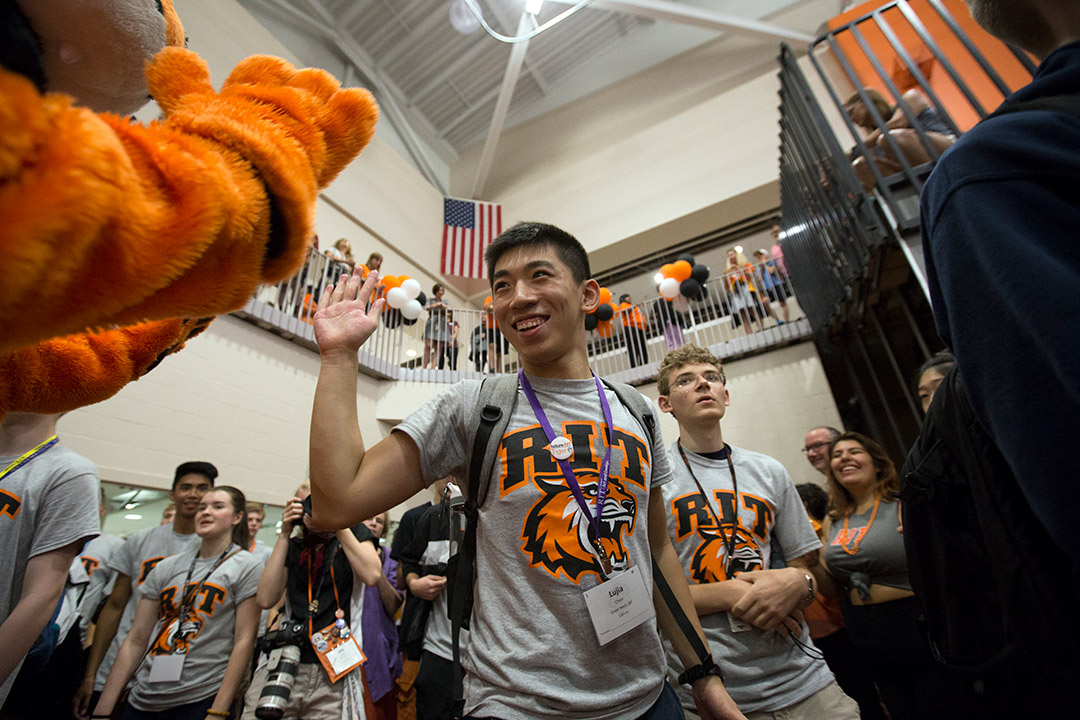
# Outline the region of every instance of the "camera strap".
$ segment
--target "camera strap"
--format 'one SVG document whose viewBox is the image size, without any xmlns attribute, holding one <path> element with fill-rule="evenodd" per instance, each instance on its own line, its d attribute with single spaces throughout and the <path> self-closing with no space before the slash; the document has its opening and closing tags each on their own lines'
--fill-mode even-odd
<svg viewBox="0 0 1080 720">
<path fill-rule="evenodd" d="M 341 607 L 333 561 L 336 556 L 337 546 L 329 557 L 330 575 L 336 607 L 334 622 L 316 632 L 313 625 L 314 616 L 318 611 L 318 596 L 321 592 L 326 576 L 325 572 L 320 573 L 318 588 L 314 598 L 313 593 L 315 585 L 312 575 L 311 555 L 308 556 L 308 587 L 309 611 L 308 616 L 309 638 L 316 655 L 333 683 L 364 663 L 366 659 L 355 636 L 344 619 L 345 614 Z"/>
</svg>

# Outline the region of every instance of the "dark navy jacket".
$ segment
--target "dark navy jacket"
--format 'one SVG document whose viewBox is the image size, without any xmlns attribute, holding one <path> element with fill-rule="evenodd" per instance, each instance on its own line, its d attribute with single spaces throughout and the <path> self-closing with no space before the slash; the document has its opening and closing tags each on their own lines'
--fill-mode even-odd
<svg viewBox="0 0 1080 720">
<path fill-rule="evenodd" d="M 944 156 L 925 186 L 921 201 L 922 232 L 935 320 L 940 336 L 954 352 L 977 415 L 1006 458 L 1034 510 L 1056 543 L 1072 558 L 1074 578 L 1080 578 L 1080 115 L 1050 110 L 1030 110 L 993 117 L 967 132 Z M 1080 41 L 1057 49 L 1042 62 L 1032 82 L 1009 98 L 1023 101 L 1052 96 L 1080 96 Z"/>
</svg>

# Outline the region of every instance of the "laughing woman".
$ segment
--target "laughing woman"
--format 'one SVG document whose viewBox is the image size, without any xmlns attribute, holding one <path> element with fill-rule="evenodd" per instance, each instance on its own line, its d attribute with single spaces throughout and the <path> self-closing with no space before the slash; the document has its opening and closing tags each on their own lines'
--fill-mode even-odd
<svg viewBox="0 0 1080 720">
<path fill-rule="evenodd" d="M 228 717 L 239 685 L 250 666 L 260 612 L 255 599 L 261 567 L 257 559 L 248 551 L 248 533 L 243 492 L 223 485 L 204 494 L 196 518 L 196 532 L 202 540 L 200 548 L 161 560 L 142 585 L 134 622 L 116 660 L 92 717 L 109 717 L 133 673 L 136 679 L 121 717 L 125 720 L 207 720 L 217 717 Z"/>
<path fill-rule="evenodd" d="M 827 477 L 830 493 L 830 510 L 823 530 L 829 542 L 823 548 L 823 562 L 815 573 L 822 592 L 839 598 L 851 643 L 859 650 L 893 720 L 944 720 L 957 717 L 942 676 L 933 659 L 929 644 L 918 623 L 918 607 L 911 588 L 896 496 L 899 484 L 896 468 L 879 443 L 855 431 L 838 435 L 831 445 Z"/>
</svg>

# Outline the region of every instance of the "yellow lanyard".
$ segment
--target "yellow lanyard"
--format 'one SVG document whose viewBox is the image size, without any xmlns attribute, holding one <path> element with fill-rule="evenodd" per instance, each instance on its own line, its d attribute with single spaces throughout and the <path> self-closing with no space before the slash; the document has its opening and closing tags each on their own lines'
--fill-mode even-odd
<svg viewBox="0 0 1080 720">
<path fill-rule="evenodd" d="M 0 474 L 0 481 L 21 467 L 27 464 L 34 459 L 45 452 L 58 442 L 58 437 L 54 435 L 36 446 L 19 457 L 7 466 Z"/>
</svg>

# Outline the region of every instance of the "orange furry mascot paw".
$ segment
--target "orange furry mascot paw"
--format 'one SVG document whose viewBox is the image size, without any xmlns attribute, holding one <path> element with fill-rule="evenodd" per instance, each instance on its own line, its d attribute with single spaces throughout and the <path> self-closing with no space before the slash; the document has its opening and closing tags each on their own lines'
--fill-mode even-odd
<svg viewBox="0 0 1080 720">
<path fill-rule="evenodd" d="M 107 58 L 72 81 L 73 58 L 94 58 L 94 41 L 123 49 L 109 33 L 73 22 L 92 5 L 106 20 L 89 13 L 85 22 L 103 22 L 113 34 L 149 28 L 150 45 L 181 44 L 184 35 L 167 0 L 5 0 L 0 2 L 22 16 L 40 46 L 41 58 L 27 69 L 0 56 L 0 224 L 0 411 L 59 412 L 103 400 L 149 370 L 217 315 L 240 308 L 260 284 L 288 278 L 304 263 L 311 243 L 316 196 L 363 148 L 372 136 L 379 111 L 365 90 L 344 89 L 324 70 L 297 70 L 278 58 L 256 56 L 239 63 L 218 92 L 211 87 L 207 66 L 197 55 L 180 47 L 166 47 L 145 64 L 144 84 L 106 97 L 93 75 L 133 84 L 123 71 L 134 65 L 123 57 L 110 69 Z M 148 90 L 165 117 L 147 126 L 93 110 L 132 111 L 132 97 L 144 99 Z M 77 95 L 43 92 L 43 83 Z M 146 58 L 146 37 L 134 50 Z"/>
</svg>

